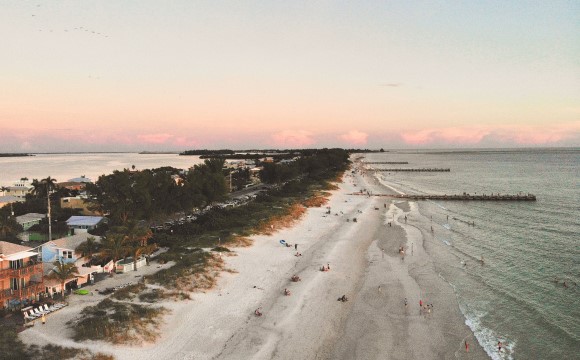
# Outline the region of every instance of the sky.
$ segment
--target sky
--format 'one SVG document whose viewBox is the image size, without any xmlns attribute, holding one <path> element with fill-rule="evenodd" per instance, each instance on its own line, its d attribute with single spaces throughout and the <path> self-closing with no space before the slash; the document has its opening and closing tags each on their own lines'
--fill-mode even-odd
<svg viewBox="0 0 580 360">
<path fill-rule="evenodd" d="M 0 2 L 0 152 L 133 151 L 168 151 L 203 148 L 220 149 L 332 147 L 365 148 L 464 148 L 580 146 L 580 1 L 314 1 L 188 1 L 108 0 L 94 1 L 6 1 Z"/>
</svg>

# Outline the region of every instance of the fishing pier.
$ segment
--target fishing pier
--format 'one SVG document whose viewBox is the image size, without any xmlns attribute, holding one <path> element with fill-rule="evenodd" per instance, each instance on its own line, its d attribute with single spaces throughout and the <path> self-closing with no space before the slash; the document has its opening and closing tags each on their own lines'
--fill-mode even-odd
<svg viewBox="0 0 580 360">
<path fill-rule="evenodd" d="M 389 172 L 450 172 L 450 168 L 391 168 L 387 169 L 373 169 L 374 171 Z"/>
<path fill-rule="evenodd" d="M 487 194 L 477 195 L 473 195 L 465 193 L 464 194 L 448 195 L 427 195 L 391 194 L 370 194 L 360 192 L 351 194 L 353 195 L 358 195 L 386 197 L 392 198 L 414 200 L 436 200 L 459 201 L 536 201 L 536 196 L 532 194 L 517 194 L 515 195 L 505 194 L 485 195 Z"/>
</svg>

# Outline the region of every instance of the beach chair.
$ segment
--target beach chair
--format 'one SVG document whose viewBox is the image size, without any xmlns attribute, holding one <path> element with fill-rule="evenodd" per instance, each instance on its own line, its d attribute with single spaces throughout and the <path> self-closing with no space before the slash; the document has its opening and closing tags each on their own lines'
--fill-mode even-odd
<svg viewBox="0 0 580 360">
<path fill-rule="evenodd" d="M 31 310 L 31 315 L 34 315 L 36 317 L 40 317 L 42 314 L 38 308 Z"/>
<path fill-rule="evenodd" d="M 25 321 L 31 321 L 35 319 L 35 318 L 31 316 L 25 311 L 24 313 L 24 317 Z"/>
<path fill-rule="evenodd" d="M 43 308 L 41 305 L 38 309 L 37 309 L 40 316 L 47 314 L 47 313 Z"/>
<path fill-rule="evenodd" d="M 51 311 L 53 310 L 49 309 L 48 304 L 44 304 L 44 312 L 45 310 L 47 314 L 48 313 L 53 312 Z"/>
<path fill-rule="evenodd" d="M 35 314 L 34 314 L 33 310 L 30 310 L 28 314 L 26 311 L 24 313 L 25 319 L 29 320 L 33 320 L 37 318 L 38 316 Z"/>
</svg>

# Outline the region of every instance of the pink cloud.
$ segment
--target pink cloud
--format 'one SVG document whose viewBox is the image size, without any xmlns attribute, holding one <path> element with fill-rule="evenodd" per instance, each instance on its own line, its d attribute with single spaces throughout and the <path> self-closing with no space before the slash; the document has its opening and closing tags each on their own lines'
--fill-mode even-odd
<svg viewBox="0 0 580 360">
<path fill-rule="evenodd" d="M 164 133 L 160 133 L 158 134 L 145 134 L 139 135 L 138 134 L 137 139 L 146 143 L 159 144 L 165 143 L 167 140 L 173 137 L 173 135 L 168 134 Z"/>
<path fill-rule="evenodd" d="M 483 127 L 455 127 L 435 129 L 426 129 L 415 131 L 406 131 L 401 133 L 400 136 L 405 143 L 409 145 L 484 145 L 488 144 L 492 145 L 496 144 L 511 145 L 547 145 L 554 144 L 572 139 L 578 138 L 580 131 L 580 121 L 575 123 L 559 124 L 555 124 L 551 126 L 513 126 Z"/>
<path fill-rule="evenodd" d="M 292 148 L 309 146 L 315 143 L 312 133 L 307 131 L 301 130 L 285 130 L 280 132 L 276 133 L 271 136 L 272 142 L 274 146 L 283 147 L 290 147 Z"/>
<path fill-rule="evenodd" d="M 366 133 L 356 130 L 352 130 L 347 133 L 340 135 L 339 138 L 340 139 L 345 142 L 349 144 L 356 145 L 362 145 L 367 144 L 368 136 L 370 136 Z"/>
<path fill-rule="evenodd" d="M 444 129 L 430 129 L 415 131 L 410 131 L 401 133 L 401 137 L 405 143 L 412 145 L 424 145 L 439 142 L 455 144 L 475 144 L 481 141 L 489 132 L 485 130 L 474 128 L 465 129 L 463 128 L 448 128 Z"/>
</svg>

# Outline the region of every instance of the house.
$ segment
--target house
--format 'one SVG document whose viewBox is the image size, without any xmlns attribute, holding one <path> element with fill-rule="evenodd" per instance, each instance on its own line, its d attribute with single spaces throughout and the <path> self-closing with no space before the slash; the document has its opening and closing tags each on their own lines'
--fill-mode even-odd
<svg viewBox="0 0 580 360">
<path fill-rule="evenodd" d="M 74 235 L 49 241 L 41 245 L 42 257 L 42 262 L 53 263 L 59 261 L 65 263 L 76 262 L 74 263 L 81 262 L 76 266 L 81 266 L 89 260 L 87 259 L 83 261 L 84 257 L 80 253 L 76 252 L 76 248 L 90 237 L 94 237 L 97 242 L 101 240 L 99 236 L 94 236 L 86 232 L 82 232 Z"/>
<path fill-rule="evenodd" d="M 46 218 L 46 214 L 32 213 L 29 213 L 19 216 L 16 217 L 16 221 L 22 226 L 24 231 L 26 231 L 31 228 L 31 227 L 40 223 L 42 219 Z"/>
<path fill-rule="evenodd" d="M 65 188 L 72 191 L 74 190 L 79 191 L 83 191 L 85 188 L 87 183 L 92 183 L 91 179 L 88 178 L 83 175 L 80 177 L 70 179 L 65 182 L 61 182 L 56 184 L 56 186 L 61 188 Z"/>
<path fill-rule="evenodd" d="M 37 249 L 19 245 L 3 241 L 0 241 L 0 308 L 10 308 L 19 306 L 33 300 L 38 300 L 40 296 L 44 291 L 43 276 L 43 266 L 39 259 L 40 255 Z"/>
<path fill-rule="evenodd" d="M 22 178 L 11 186 L 7 187 L 4 195 L 13 196 L 20 199 L 24 199 L 29 192 L 34 188 L 31 182 L 26 178 Z"/>
<path fill-rule="evenodd" d="M 100 266 L 90 266 L 90 258 L 81 253 L 76 251 L 76 248 L 90 237 L 94 237 L 96 242 L 100 242 L 100 237 L 91 235 L 86 232 L 82 232 L 71 236 L 49 241 L 41 245 L 42 257 L 44 265 L 44 272 L 45 276 L 49 276 L 54 267 L 54 262 L 57 261 L 64 263 L 74 263 L 77 267 L 79 274 L 74 278 L 68 279 L 65 283 L 66 289 L 75 288 L 91 281 L 95 273 L 100 273 L 104 272 L 104 268 Z M 46 293 L 51 296 L 56 293 L 60 293 L 62 284 L 60 281 L 52 279 L 45 280 Z"/>
<path fill-rule="evenodd" d="M 76 232 L 86 232 L 89 230 L 93 230 L 106 222 L 106 218 L 99 216 L 71 216 L 66 222 L 69 228 Z"/>
</svg>

